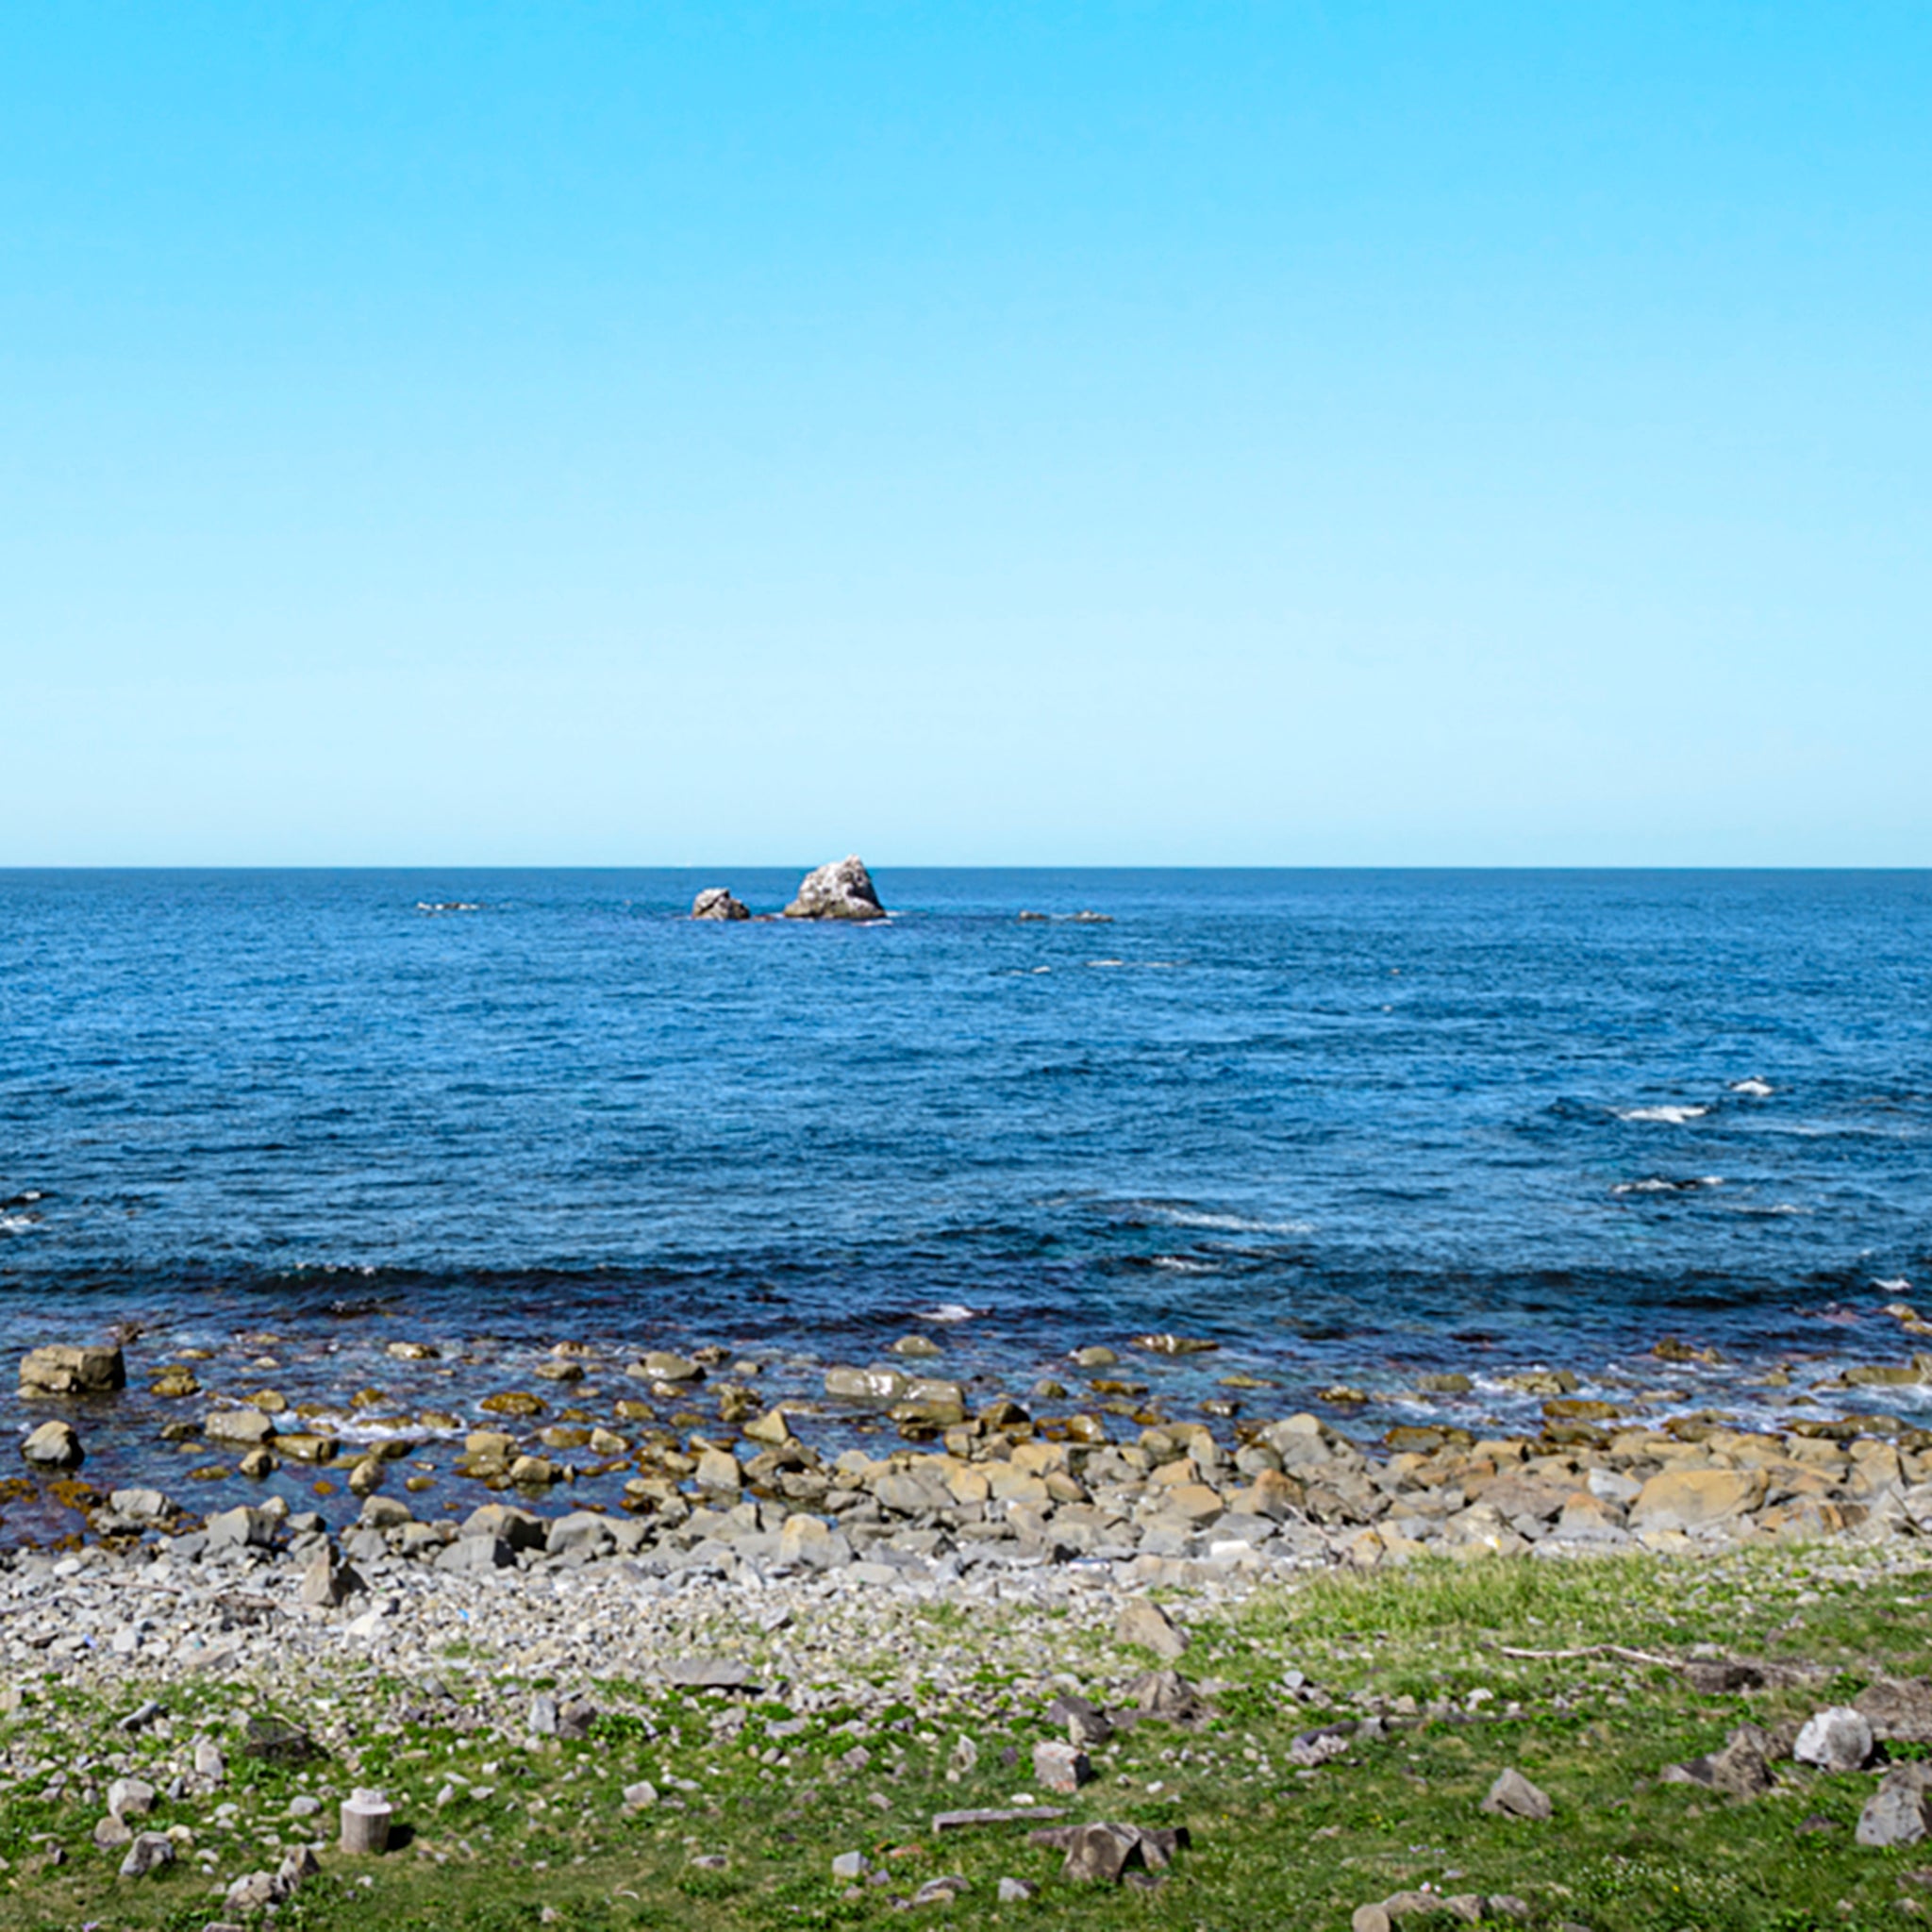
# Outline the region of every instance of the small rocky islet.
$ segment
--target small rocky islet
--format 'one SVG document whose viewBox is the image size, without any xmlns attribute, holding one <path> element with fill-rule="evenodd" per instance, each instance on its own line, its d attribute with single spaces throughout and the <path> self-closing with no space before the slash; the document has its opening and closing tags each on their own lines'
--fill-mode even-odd
<svg viewBox="0 0 1932 1932">
<path fill-rule="evenodd" d="M 856 854 L 819 867 L 806 874 L 794 897 L 778 916 L 790 920 L 867 922 L 883 921 L 888 917 L 865 864 Z M 702 889 L 694 898 L 690 916 L 696 921 L 743 922 L 758 917 L 725 887 Z"/>
</svg>

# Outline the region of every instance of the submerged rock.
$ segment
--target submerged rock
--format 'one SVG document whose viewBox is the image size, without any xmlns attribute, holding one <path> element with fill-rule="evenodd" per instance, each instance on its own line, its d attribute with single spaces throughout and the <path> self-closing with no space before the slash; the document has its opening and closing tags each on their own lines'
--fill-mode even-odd
<svg viewBox="0 0 1932 1932">
<path fill-rule="evenodd" d="M 785 909 L 784 917 L 795 919 L 877 920 L 886 915 L 865 865 L 856 855 L 820 867 L 806 875 L 793 901 Z"/>
</svg>

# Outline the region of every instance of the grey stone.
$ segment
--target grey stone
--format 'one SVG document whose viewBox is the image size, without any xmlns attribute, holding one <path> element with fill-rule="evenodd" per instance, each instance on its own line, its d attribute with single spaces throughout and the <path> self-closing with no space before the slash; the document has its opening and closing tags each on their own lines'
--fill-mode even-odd
<svg viewBox="0 0 1932 1932">
<path fill-rule="evenodd" d="M 1752 1797 L 1771 1789 L 1774 1779 L 1764 1749 L 1769 1737 L 1753 1724 L 1738 1728 L 1721 1751 L 1666 1769 L 1661 1774 L 1661 1782 L 1695 1784 L 1739 1797 Z"/>
<path fill-rule="evenodd" d="M 280 1904 L 287 1896 L 289 1890 L 275 1873 L 258 1871 L 238 1876 L 226 1889 L 224 1901 L 225 1910 L 243 1915 L 264 1911 L 269 1906 Z"/>
<path fill-rule="evenodd" d="M 40 1468 L 69 1469 L 76 1467 L 84 1460 L 84 1452 L 78 1435 L 70 1424 L 58 1420 L 51 1420 L 39 1424 L 22 1441 L 21 1453 L 26 1461 Z"/>
<path fill-rule="evenodd" d="M 134 1838 L 120 1867 L 120 1875 L 125 1878 L 139 1879 L 174 1861 L 175 1848 L 170 1839 L 164 1834 L 157 1832 L 143 1832 Z"/>
<path fill-rule="evenodd" d="M 1835 1774 L 1861 1770 L 1872 1758 L 1874 1741 L 1871 1726 L 1864 1716 L 1853 1707 L 1837 1706 L 1816 1713 L 1802 1726 L 1792 1749 L 1796 1760 Z"/>
<path fill-rule="evenodd" d="M 1932 1826 L 1932 1807 L 1927 1806 L 1924 1770 L 1914 1763 L 1895 1766 L 1885 1774 L 1876 1792 L 1864 1805 L 1856 1828 L 1857 1842 L 1874 1849 L 1915 1844 L 1924 1840 Z"/>
<path fill-rule="evenodd" d="M 1092 1778 L 1091 1766 L 1084 1752 L 1071 1742 L 1049 1740 L 1037 1743 L 1032 1751 L 1032 1765 L 1036 1780 L 1049 1790 L 1060 1794 L 1072 1794 Z"/>
<path fill-rule="evenodd" d="M 947 1904 L 972 1889 L 971 1882 L 963 1874 L 954 1874 L 938 1876 L 924 1883 L 912 1896 L 911 1902 L 914 1906 Z"/>
<path fill-rule="evenodd" d="M 552 1556 L 587 1552 L 595 1555 L 607 1554 L 616 1546 L 615 1533 L 609 1520 L 594 1511 L 573 1511 L 550 1523 L 545 1544 L 546 1549 Z"/>
<path fill-rule="evenodd" d="M 119 1777 L 108 1787 L 107 1801 L 109 1813 L 116 1818 L 139 1818 L 146 1815 L 153 1809 L 158 1793 L 155 1785 L 137 1777 Z"/>
<path fill-rule="evenodd" d="M 545 1544 L 548 1526 L 543 1519 L 530 1512 L 499 1502 L 480 1506 L 460 1525 L 460 1539 L 466 1540 L 489 1537 L 501 1541 L 513 1551 L 542 1549 Z"/>
<path fill-rule="evenodd" d="M 831 1862 L 831 1875 L 836 1880 L 854 1882 L 863 1877 L 872 1870 L 871 1861 L 862 1852 L 849 1851 L 836 1856 Z"/>
<path fill-rule="evenodd" d="M 701 891 L 694 899 L 690 916 L 695 920 L 733 921 L 750 920 L 751 913 L 724 888 L 711 888 Z"/>
<path fill-rule="evenodd" d="M 796 919 L 877 920 L 885 915 L 866 867 L 856 855 L 817 868 L 805 876 L 793 900 L 785 909 L 785 917 Z"/>
<path fill-rule="evenodd" d="M 1115 1641 L 1121 1644 L 1144 1648 L 1169 1662 L 1178 1658 L 1188 1647 L 1189 1639 L 1186 1633 L 1178 1629 L 1158 1605 L 1144 1599 L 1136 1599 L 1124 1608 L 1115 1625 Z"/>
<path fill-rule="evenodd" d="M 658 1803 L 659 1794 L 655 1785 L 645 1779 L 626 1786 L 623 1789 L 623 1796 L 625 1807 L 633 1811 L 650 1808 Z"/>
<path fill-rule="evenodd" d="M 171 1521 L 180 1513 L 179 1507 L 158 1490 L 145 1486 L 113 1491 L 109 1497 L 109 1507 L 118 1515 L 137 1521 L 157 1523 Z"/>
<path fill-rule="evenodd" d="M 1130 1686 L 1129 1694 L 1141 1714 L 1153 1720 L 1187 1724 L 1198 1723 L 1207 1715 L 1207 1707 L 1191 1684 L 1171 1669 L 1144 1674 Z"/>
<path fill-rule="evenodd" d="M 1866 1719 L 1875 1738 L 1914 1744 L 1932 1742 L 1932 1684 L 1923 1679 L 1897 1680 L 1882 1679 L 1870 1685 L 1854 1699 L 1854 1707 Z"/>
<path fill-rule="evenodd" d="M 258 1408 L 245 1407 L 230 1410 L 210 1411 L 204 1419 L 203 1431 L 209 1441 L 248 1447 L 267 1445 L 274 1438 L 275 1431 L 268 1415 Z"/>
<path fill-rule="evenodd" d="M 1037 1896 L 1038 1888 L 1030 1882 L 1009 1876 L 1004 1876 L 998 1881 L 997 1897 L 1001 1904 L 1024 1903 Z"/>
<path fill-rule="evenodd" d="M 337 1561 L 333 1553 L 325 1542 L 305 1571 L 299 1598 L 304 1605 L 320 1607 L 338 1607 L 363 1586 L 361 1579 L 352 1568 Z"/>
<path fill-rule="evenodd" d="M 1114 1726 L 1107 1715 L 1084 1697 L 1064 1693 L 1055 1698 L 1045 1713 L 1049 1721 L 1066 1725 L 1071 1743 L 1083 1748 L 1098 1748 L 1110 1740 L 1114 1734 Z"/>
<path fill-rule="evenodd" d="M 697 1657 L 673 1660 L 662 1667 L 667 1683 L 689 1689 L 732 1690 L 744 1690 L 752 1684 L 753 1674 L 750 1665 L 734 1660 Z"/>
<path fill-rule="evenodd" d="M 132 1828 L 120 1817 L 111 1812 L 93 1825 L 92 1836 L 92 1841 L 99 1850 L 118 1849 L 130 1843 L 134 1835 Z"/>
<path fill-rule="evenodd" d="M 244 1504 L 209 1517 L 207 1524 L 208 1549 L 212 1556 L 242 1548 L 264 1547 L 272 1545 L 277 1519 L 265 1509 Z"/>
<path fill-rule="evenodd" d="M 1553 1816 L 1553 1806 L 1549 1796 L 1511 1767 L 1499 1774 L 1482 1803 L 1481 1809 L 1488 1813 L 1535 1822 L 1545 1822 Z"/>
<path fill-rule="evenodd" d="M 487 1573 L 515 1567 L 515 1554 L 508 1542 L 495 1535 L 465 1535 L 442 1549 L 435 1560 L 435 1567 L 440 1571 L 457 1574 Z"/>
<path fill-rule="evenodd" d="M 541 1692 L 532 1699 L 528 1720 L 528 1728 L 531 1735 L 539 1737 L 554 1737 L 558 1734 L 558 1700 L 550 1693 Z"/>
</svg>

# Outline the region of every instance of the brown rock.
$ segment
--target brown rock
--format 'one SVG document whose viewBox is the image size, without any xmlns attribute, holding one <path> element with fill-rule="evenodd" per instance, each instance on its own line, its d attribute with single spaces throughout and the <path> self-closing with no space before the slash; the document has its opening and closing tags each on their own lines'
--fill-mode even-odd
<svg viewBox="0 0 1932 1932">
<path fill-rule="evenodd" d="M 120 1389 L 125 1385 L 125 1360 L 120 1347 L 48 1345 L 28 1352 L 21 1361 L 20 1392 L 30 1395 L 65 1395 L 96 1393 Z"/>
<path fill-rule="evenodd" d="M 1645 1483 L 1630 1511 L 1630 1527 L 1637 1531 L 1673 1530 L 1692 1532 L 1734 1524 L 1763 1503 L 1768 1485 L 1762 1470 L 1685 1469 L 1661 1473 Z"/>
</svg>

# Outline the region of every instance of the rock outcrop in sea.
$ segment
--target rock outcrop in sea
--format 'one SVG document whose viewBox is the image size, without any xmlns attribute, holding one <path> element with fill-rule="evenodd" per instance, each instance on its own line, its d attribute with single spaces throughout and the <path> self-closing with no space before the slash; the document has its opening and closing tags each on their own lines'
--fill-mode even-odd
<svg viewBox="0 0 1932 1932">
<path fill-rule="evenodd" d="M 725 888 L 710 888 L 700 891 L 693 901 L 691 917 L 695 920 L 738 921 L 749 920 L 752 916 L 748 908 Z"/>
<path fill-rule="evenodd" d="M 855 855 L 820 867 L 806 875 L 793 901 L 785 909 L 785 917 L 798 919 L 876 920 L 886 915 L 863 861 Z"/>
</svg>

